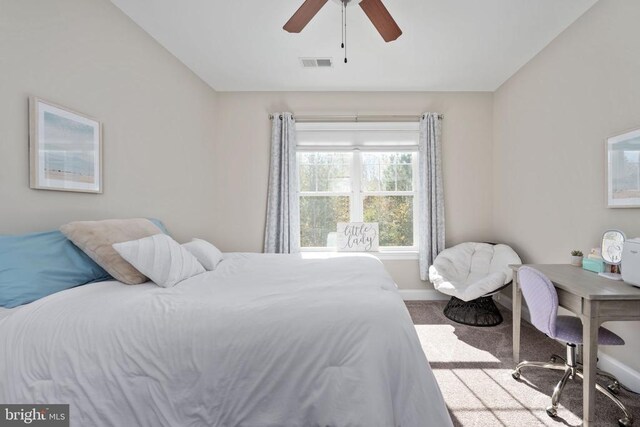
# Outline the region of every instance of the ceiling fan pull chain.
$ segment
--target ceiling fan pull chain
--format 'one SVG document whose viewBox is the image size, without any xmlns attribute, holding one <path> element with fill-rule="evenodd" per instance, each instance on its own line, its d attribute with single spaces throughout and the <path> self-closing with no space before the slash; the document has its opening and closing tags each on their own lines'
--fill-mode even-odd
<svg viewBox="0 0 640 427">
<path fill-rule="evenodd" d="M 345 55 L 344 59 L 344 63 L 348 63 L 347 56 L 347 14 L 346 3 L 342 3 L 344 4 L 344 55 Z"/>
<path fill-rule="evenodd" d="M 341 23 L 342 40 L 341 47 L 342 48 L 344 49 L 345 46 L 344 41 L 345 34 L 344 33 L 344 17 L 345 5 L 343 1 L 341 11 L 342 14 Z"/>
</svg>

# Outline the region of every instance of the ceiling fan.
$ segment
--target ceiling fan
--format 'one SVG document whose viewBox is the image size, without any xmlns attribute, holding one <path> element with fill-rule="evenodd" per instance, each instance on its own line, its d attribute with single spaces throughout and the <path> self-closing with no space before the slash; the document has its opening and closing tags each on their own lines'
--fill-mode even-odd
<svg viewBox="0 0 640 427">
<path fill-rule="evenodd" d="M 359 5 L 385 41 L 390 42 L 395 40 L 403 33 L 381 0 L 360 0 Z M 327 2 L 329 0 L 306 0 L 282 28 L 291 33 L 300 33 Z M 342 48 L 346 47 L 345 39 L 346 27 L 346 7 L 353 0 L 333 0 L 341 4 L 343 12 L 343 41 Z M 345 54 L 345 63 L 347 61 Z"/>
</svg>

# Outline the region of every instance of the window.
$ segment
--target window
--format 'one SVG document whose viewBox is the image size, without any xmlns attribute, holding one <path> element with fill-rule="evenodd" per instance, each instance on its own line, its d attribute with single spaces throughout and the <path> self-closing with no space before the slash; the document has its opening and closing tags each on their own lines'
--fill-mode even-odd
<svg viewBox="0 0 640 427">
<path fill-rule="evenodd" d="M 332 243 L 327 238 L 336 231 L 336 223 L 350 221 L 352 186 L 351 178 L 352 172 L 352 153 L 310 152 L 298 153 L 299 180 L 300 186 L 300 217 L 301 247 L 326 247 Z"/>
<path fill-rule="evenodd" d="M 300 241 L 302 250 L 335 250 L 337 222 L 378 222 L 380 252 L 403 251 L 417 251 L 417 124 L 397 123 L 390 124 L 372 123 L 367 124 L 357 123 L 298 123 L 297 127 L 298 133 L 298 165 L 300 208 Z"/>
</svg>

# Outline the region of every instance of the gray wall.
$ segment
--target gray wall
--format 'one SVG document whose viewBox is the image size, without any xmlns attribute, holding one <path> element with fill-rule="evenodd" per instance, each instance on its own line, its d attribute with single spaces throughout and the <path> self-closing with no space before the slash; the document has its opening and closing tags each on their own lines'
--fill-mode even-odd
<svg viewBox="0 0 640 427">
<path fill-rule="evenodd" d="M 631 237 L 640 236 L 640 209 L 607 209 L 605 195 L 605 138 L 640 125 L 640 2 L 601 0 L 501 87 L 495 94 L 494 114 L 493 185 L 494 202 L 493 229 L 498 240 L 511 243 L 527 262 L 552 263 L 568 263 L 571 249 L 587 250 L 597 246 L 604 230 L 618 227 Z M 602 350 L 640 371 L 638 324 L 621 323 L 610 325 L 628 341 L 624 348 L 607 347 Z"/>
<path fill-rule="evenodd" d="M 218 97 L 219 123 L 216 153 L 213 163 L 216 174 L 216 199 L 225 202 L 217 208 L 214 229 L 217 244 L 227 250 L 260 251 L 262 247 L 267 191 L 267 179 L 269 167 L 270 122 L 267 115 L 271 112 L 292 111 L 299 114 L 416 114 L 426 111 L 436 111 L 444 114 L 443 129 L 443 146 L 445 199 L 447 228 L 447 244 L 451 245 L 467 240 L 485 240 L 491 237 L 492 191 L 492 93 L 343 92 L 251 92 L 231 93 L 219 92 Z M 384 261 L 388 269 L 401 289 L 432 289 L 431 284 L 419 280 L 417 260 Z"/>
<path fill-rule="evenodd" d="M 179 239 L 196 236 L 214 239 L 212 231 L 213 213 L 218 204 L 211 194 L 213 176 L 210 165 L 215 141 L 216 93 L 107 0 L 0 0 L 0 233 L 18 233 L 51 229 L 71 220 L 117 217 L 154 216 L 162 218 Z M 100 195 L 36 190 L 29 189 L 28 158 L 28 95 L 35 95 L 97 118 L 104 123 L 104 194 Z"/>
</svg>

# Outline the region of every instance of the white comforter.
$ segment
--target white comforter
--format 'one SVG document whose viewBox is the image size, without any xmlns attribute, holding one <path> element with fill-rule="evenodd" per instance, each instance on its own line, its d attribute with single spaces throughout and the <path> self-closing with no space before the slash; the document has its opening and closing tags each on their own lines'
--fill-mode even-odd
<svg viewBox="0 0 640 427">
<path fill-rule="evenodd" d="M 379 261 L 365 256 L 306 261 L 294 256 L 245 254 L 230 254 L 215 271 L 201 274 L 166 290 L 151 283 L 131 287 L 117 282 L 96 283 L 61 292 L 11 311 L 0 318 L 0 403 L 71 403 L 71 426 L 82 426 L 423 426 L 444 427 L 452 424 L 439 389 L 422 350 L 407 311 L 392 281 Z"/>
</svg>

